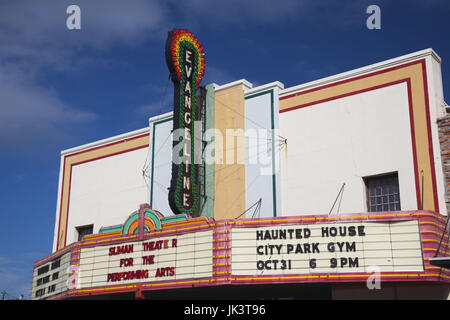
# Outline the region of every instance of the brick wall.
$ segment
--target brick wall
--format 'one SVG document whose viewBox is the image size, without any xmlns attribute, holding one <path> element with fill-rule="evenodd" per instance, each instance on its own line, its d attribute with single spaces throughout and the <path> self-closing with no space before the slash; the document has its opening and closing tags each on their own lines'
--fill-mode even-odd
<svg viewBox="0 0 450 320">
<path fill-rule="evenodd" d="M 439 137 L 441 149 L 443 169 L 445 181 L 446 195 L 447 212 L 450 213 L 450 193 L 449 195 L 450 187 L 450 114 L 449 114 L 437 120 L 439 132 Z"/>
</svg>

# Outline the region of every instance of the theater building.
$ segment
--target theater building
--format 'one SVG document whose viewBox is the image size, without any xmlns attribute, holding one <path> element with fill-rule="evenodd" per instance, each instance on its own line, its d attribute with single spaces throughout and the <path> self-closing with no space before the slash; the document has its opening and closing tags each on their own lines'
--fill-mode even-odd
<svg viewBox="0 0 450 320">
<path fill-rule="evenodd" d="M 444 100 L 441 73 L 441 58 L 431 48 L 311 82 L 287 88 L 278 81 L 255 87 L 244 79 L 222 85 L 208 84 L 197 92 L 197 104 L 201 128 L 198 149 L 203 160 L 207 157 L 215 161 L 202 161 L 197 168 L 198 207 L 193 214 L 175 213 L 168 197 L 173 175 L 173 123 L 180 120 L 179 110 L 150 118 L 144 128 L 62 151 L 52 254 L 34 263 L 32 299 L 175 299 L 180 298 L 237 299 L 449 299 L 450 269 L 430 264 L 430 258 L 450 256 L 447 219 L 449 203 L 449 151 L 450 121 Z M 190 188 L 192 180 L 180 180 L 185 188 Z M 180 202 L 187 204 L 189 196 L 182 196 Z"/>
</svg>

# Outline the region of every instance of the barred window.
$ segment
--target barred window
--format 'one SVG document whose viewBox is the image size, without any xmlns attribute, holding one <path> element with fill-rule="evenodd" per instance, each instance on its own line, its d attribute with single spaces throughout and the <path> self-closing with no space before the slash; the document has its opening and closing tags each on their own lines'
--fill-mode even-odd
<svg viewBox="0 0 450 320">
<path fill-rule="evenodd" d="M 398 177 L 397 173 L 378 176 L 366 177 L 365 176 L 364 180 L 367 190 L 368 212 L 393 211 L 401 210 L 399 190 Z"/>
</svg>

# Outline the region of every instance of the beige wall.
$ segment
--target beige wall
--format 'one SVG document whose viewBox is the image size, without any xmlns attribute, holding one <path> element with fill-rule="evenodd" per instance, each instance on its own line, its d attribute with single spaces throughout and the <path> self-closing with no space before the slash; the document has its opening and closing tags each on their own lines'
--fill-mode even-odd
<svg viewBox="0 0 450 320">
<path fill-rule="evenodd" d="M 215 189 L 214 218 L 217 220 L 235 218 L 245 211 L 245 161 L 238 164 L 237 157 L 238 152 L 234 152 L 234 160 L 232 164 L 227 164 L 226 153 L 231 146 L 227 146 L 226 140 L 231 138 L 225 135 L 227 129 L 240 129 L 245 130 L 244 107 L 244 89 L 242 83 L 235 86 L 216 91 L 215 94 L 215 128 L 221 132 L 223 137 L 222 141 L 215 139 Z M 238 139 L 234 139 L 235 146 L 245 148 L 245 140 L 243 145 L 238 145 Z"/>
</svg>

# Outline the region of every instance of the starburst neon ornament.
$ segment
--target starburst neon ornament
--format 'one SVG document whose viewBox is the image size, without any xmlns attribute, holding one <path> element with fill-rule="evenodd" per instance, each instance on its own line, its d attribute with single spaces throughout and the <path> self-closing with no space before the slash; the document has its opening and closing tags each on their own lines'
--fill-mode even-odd
<svg viewBox="0 0 450 320">
<path fill-rule="evenodd" d="M 184 71 L 181 66 L 182 64 L 182 55 L 183 49 L 188 48 L 193 50 L 195 58 L 194 73 L 196 88 L 199 88 L 199 85 L 203 77 L 205 70 L 205 61 L 203 47 L 193 34 L 188 30 L 174 30 L 169 32 L 169 35 L 166 44 L 166 58 L 168 66 L 172 76 L 172 81 L 175 74 L 177 80 L 180 81 Z"/>
</svg>

